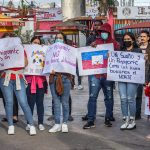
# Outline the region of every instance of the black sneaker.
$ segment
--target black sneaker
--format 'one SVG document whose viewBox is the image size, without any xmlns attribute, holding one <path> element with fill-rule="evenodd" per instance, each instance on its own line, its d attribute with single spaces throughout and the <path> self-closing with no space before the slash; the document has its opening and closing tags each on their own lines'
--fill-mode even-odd
<svg viewBox="0 0 150 150">
<path fill-rule="evenodd" d="M 104 123 L 106 127 L 112 127 L 112 124 L 108 118 L 106 118 Z"/>
<path fill-rule="evenodd" d="M 116 118 L 112 117 L 108 119 L 111 121 L 115 121 L 115 119 Z"/>
<path fill-rule="evenodd" d="M 82 121 L 87 121 L 88 119 L 87 113 L 86 115 L 82 117 Z"/>
<path fill-rule="evenodd" d="M 73 121 L 75 119 L 70 115 L 69 114 L 68 121 Z"/>
<path fill-rule="evenodd" d="M 53 115 L 49 117 L 48 116 L 47 120 L 50 121 L 54 120 L 54 115 Z"/>
<path fill-rule="evenodd" d="M 86 123 L 83 127 L 83 129 L 88 129 L 96 127 L 95 126 L 94 122 L 92 121 L 90 121 Z"/>
</svg>

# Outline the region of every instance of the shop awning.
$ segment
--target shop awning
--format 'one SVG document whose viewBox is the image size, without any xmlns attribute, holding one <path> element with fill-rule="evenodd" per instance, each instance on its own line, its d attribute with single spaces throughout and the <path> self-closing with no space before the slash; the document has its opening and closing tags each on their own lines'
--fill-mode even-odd
<svg viewBox="0 0 150 150">
<path fill-rule="evenodd" d="M 85 25 L 83 25 L 74 21 L 67 21 L 63 22 L 59 24 L 58 24 L 55 26 L 51 27 L 51 29 L 60 30 L 80 30 L 87 29 L 87 26 Z"/>
<path fill-rule="evenodd" d="M 0 27 L 3 26 L 15 27 L 16 26 L 24 26 L 24 22 L 19 20 L 20 19 L 10 17 L 0 14 Z"/>
<path fill-rule="evenodd" d="M 143 28 L 150 28 L 150 22 L 140 22 L 140 23 L 128 25 L 123 27 L 116 30 L 115 31 L 128 29 L 132 29 Z"/>
</svg>

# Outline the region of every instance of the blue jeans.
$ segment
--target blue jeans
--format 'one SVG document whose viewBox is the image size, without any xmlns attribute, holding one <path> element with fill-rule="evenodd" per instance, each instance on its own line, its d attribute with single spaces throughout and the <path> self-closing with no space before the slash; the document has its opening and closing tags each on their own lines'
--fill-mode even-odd
<svg viewBox="0 0 150 150">
<path fill-rule="evenodd" d="M 110 81 L 107 81 L 106 78 L 103 77 L 97 78 L 93 75 L 94 76 L 90 76 L 89 81 L 89 87 L 90 85 L 89 89 L 90 95 L 89 93 L 88 109 L 88 121 L 94 121 L 96 117 L 97 100 L 99 92 L 100 92 L 101 88 L 102 88 L 104 95 L 104 99 L 106 110 L 105 118 L 106 118 L 110 119 L 113 114 L 112 113 L 112 105 L 113 101 L 112 103 L 113 95 L 113 88 L 110 87 Z"/>
<path fill-rule="evenodd" d="M 127 116 L 131 115 L 129 116 L 135 117 L 136 109 L 136 96 L 138 85 L 139 84 L 134 83 L 118 82 L 119 91 L 121 102 L 121 108 L 123 116 L 123 117 Z"/>
<path fill-rule="evenodd" d="M 36 88 L 36 93 L 31 93 L 31 84 L 28 84 L 28 86 L 26 90 L 27 95 L 28 103 L 30 107 L 32 114 L 33 115 L 35 103 L 36 105 L 38 117 L 38 124 L 43 124 L 44 112 L 44 102 L 43 104 L 44 100 L 45 87 L 46 86 L 47 86 L 46 82 L 44 82 L 43 85 L 44 87 L 42 88 L 38 88 L 38 84 Z"/>
<path fill-rule="evenodd" d="M 16 90 L 16 81 L 14 80 L 10 80 L 9 84 L 8 86 L 4 86 L 3 84 L 4 82 L 4 78 L 1 78 L 0 80 L 0 84 L 2 92 L 3 93 L 6 104 L 5 108 L 6 110 L 6 115 L 8 120 L 8 124 L 9 126 L 13 125 L 13 93 L 15 93 L 17 99 L 23 111 L 27 121 L 28 121 L 30 125 L 33 125 L 33 120 L 31 111 L 27 101 L 26 91 L 24 81 L 25 80 L 21 79 L 20 78 L 21 90 Z"/>
<path fill-rule="evenodd" d="M 54 76 L 54 81 L 51 85 L 50 83 L 50 88 L 53 100 L 54 100 L 54 112 L 55 122 L 56 124 L 60 124 L 61 112 L 61 102 L 62 104 L 63 120 L 63 122 L 67 122 L 68 121 L 69 113 L 69 98 L 71 87 L 71 83 L 69 79 L 66 77 L 68 76 L 62 75 L 62 79 L 64 90 L 62 95 L 60 96 L 57 94 L 56 89 L 56 80 L 57 78 L 58 77 Z"/>
</svg>

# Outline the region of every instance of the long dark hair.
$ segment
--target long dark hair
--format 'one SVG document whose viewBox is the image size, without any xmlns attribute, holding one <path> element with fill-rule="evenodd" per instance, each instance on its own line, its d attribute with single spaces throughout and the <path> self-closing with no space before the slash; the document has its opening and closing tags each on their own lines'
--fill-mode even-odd
<svg viewBox="0 0 150 150">
<path fill-rule="evenodd" d="M 123 43 L 121 49 L 123 50 L 127 49 L 126 48 L 124 44 L 124 37 L 127 35 L 132 39 L 133 43 L 133 48 L 138 48 L 138 44 L 137 46 L 135 35 L 131 32 L 127 32 L 123 35 L 122 42 Z"/>
<path fill-rule="evenodd" d="M 38 36 L 34 36 L 33 38 L 32 36 L 31 43 L 35 40 L 38 39 L 40 42 L 40 46 L 42 43 L 41 38 Z"/>
<path fill-rule="evenodd" d="M 67 44 L 67 39 L 66 35 L 62 32 L 58 32 L 55 37 L 55 42 L 57 38 L 58 33 L 59 35 L 60 33 L 63 37 L 64 43 Z"/>
</svg>

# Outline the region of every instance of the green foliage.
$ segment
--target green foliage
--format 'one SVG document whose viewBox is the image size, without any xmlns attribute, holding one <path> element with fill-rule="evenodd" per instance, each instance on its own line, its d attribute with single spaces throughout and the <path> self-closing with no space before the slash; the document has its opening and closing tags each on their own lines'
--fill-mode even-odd
<svg viewBox="0 0 150 150">
<path fill-rule="evenodd" d="M 32 30 L 26 30 L 26 32 L 25 33 L 21 33 L 22 27 L 21 27 L 19 28 L 17 29 L 19 30 L 14 31 L 17 36 L 20 37 L 21 40 L 23 44 L 29 44 L 31 39 L 32 34 Z"/>
<path fill-rule="evenodd" d="M 115 0 L 107 0 L 107 5 L 109 5 L 114 6 L 115 4 Z M 95 1 L 99 1 L 99 3 L 103 2 L 101 1 L 103 0 L 92 0 Z"/>
</svg>

